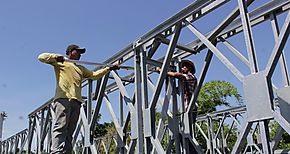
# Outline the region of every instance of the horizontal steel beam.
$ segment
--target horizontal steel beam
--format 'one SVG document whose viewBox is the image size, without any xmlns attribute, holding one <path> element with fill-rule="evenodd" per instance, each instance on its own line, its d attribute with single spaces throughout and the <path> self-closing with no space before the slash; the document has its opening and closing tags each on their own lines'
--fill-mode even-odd
<svg viewBox="0 0 290 154">
<path fill-rule="evenodd" d="M 278 0 L 274 0 L 256 9 L 249 13 L 249 18 L 251 22 L 251 26 L 255 26 L 266 21 L 270 19 L 270 14 L 274 13 L 277 15 L 281 14 L 289 10 L 290 6 L 290 1 L 288 0 L 282 0 L 276 1 Z M 218 37 L 222 37 L 225 39 L 233 36 L 243 31 L 242 25 L 241 18 L 237 18 L 239 19 L 234 20 L 231 24 L 220 33 L 220 35 L 217 35 L 216 39 L 220 38 Z M 200 52 L 202 50 L 206 48 L 203 44 L 203 42 L 199 39 L 197 39 L 186 45 L 187 46 L 191 48 L 196 49 L 196 52 Z M 191 55 L 186 52 L 181 50 L 176 53 L 174 58 L 177 57 L 181 58 L 181 59 Z M 210 34 L 210 33 L 206 35 L 206 36 Z"/>
<path fill-rule="evenodd" d="M 25 129 L 12 136 L 2 141 L 2 143 L 6 142 L 7 141 L 15 139 L 17 136 L 24 134 L 28 134 L 28 129 Z"/>
<path fill-rule="evenodd" d="M 274 0 L 256 9 L 249 13 L 250 18 L 252 25 L 253 26 L 257 25 L 268 20 L 271 13 L 275 12 L 276 15 L 278 15 L 289 10 L 290 6 L 290 0 L 284 0 L 278 1 Z M 204 49 L 205 47 L 202 42 L 198 39 L 186 45 L 187 49 L 193 49 L 191 50 L 183 50 L 179 49 L 175 52 L 173 57 L 174 59 L 179 58 L 183 59 L 184 58 L 190 55 L 200 52 L 200 50 Z M 242 32 L 242 23 L 240 18 L 239 18 L 235 20 L 224 30 L 223 30 L 221 34 L 216 37 L 216 38 L 220 37 L 227 38 L 235 35 L 239 33 L 237 32 Z M 116 84 L 112 83 L 107 88 L 108 91 L 112 91 L 110 90 L 116 88 Z M 127 79 L 131 79 L 135 78 L 133 73 L 123 78 Z M 161 62 L 165 58 L 161 58 L 157 61 Z M 125 52 L 127 48 L 125 48 L 122 52 Z M 117 56 L 116 57 L 111 59 L 118 59 Z M 235 32 L 236 33 L 231 33 L 231 32 Z M 121 52 L 119 54 L 122 55 Z"/>
<path fill-rule="evenodd" d="M 143 36 L 139 37 L 138 41 L 135 42 L 132 43 L 104 62 L 105 63 L 113 63 L 117 61 L 122 62 L 124 62 L 133 57 L 134 53 L 134 49 L 136 46 L 136 42 L 138 42 L 138 45 L 142 45 L 155 37 L 159 35 L 165 35 L 165 37 L 172 35 L 172 29 L 174 29 L 174 25 L 180 21 L 181 21 L 187 18 L 191 15 L 193 16 L 195 15 L 195 18 L 192 18 L 192 22 L 200 18 L 204 15 L 205 15 L 224 3 L 230 1 L 228 0 L 197 0 L 179 12 L 162 23 L 152 30 L 143 35 Z M 195 14 L 199 13 L 198 15 Z"/>
<path fill-rule="evenodd" d="M 28 115 L 29 118 L 33 117 L 34 115 L 35 117 L 35 113 L 36 114 L 40 111 L 46 108 L 48 108 L 51 103 L 52 103 L 53 99 L 52 97 L 51 99 L 50 99 L 42 105 Z"/>
<path fill-rule="evenodd" d="M 234 107 L 227 109 L 219 111 L 217 111 L 206 114 L 198 116 L 197 121 L 200 121 L 207 120 L 207 117 L 216 117 L 226 114 L 235 114 L 242 113 L 246 112 L 246 106 L 244 105 L 245 106 Z"/>
</svg>

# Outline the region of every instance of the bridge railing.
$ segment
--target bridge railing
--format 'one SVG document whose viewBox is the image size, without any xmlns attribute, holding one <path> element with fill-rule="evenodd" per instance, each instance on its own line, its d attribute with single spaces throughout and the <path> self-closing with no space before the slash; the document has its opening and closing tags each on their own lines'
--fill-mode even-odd
<svg viewBox="0 0 290 154">
<path fill-rule="evenodd" d="M 106 108 L 116 129 L 117 134 L 113 141 L 117 143 L 117 152 L 122 153 L 148 153 L 155 152 L 159 153 L 182 152 L 190 153 L 194 152 L 201 153 L 243 153 L 248 152 L 248 147 L 254 150 L 250 152 L 273 153 L 276 149 L 277 143 L 281 138 L 281 133 L 286 132 L 290 135 L 289 112 L 290 107 L 289 88 L 289 79 L 286 58 L 284 51 L 290 31 L 290 16 L 289 12 L 290 0 L 267 0 L 263 1 L 251 0 L 197 0 L 185 8 L 133 42 L 103 63 L 116 63 L 130 65 L 135 70 L 125 70 L 113 71 L 98 81 L 84 80 L 83 85 L 84 98 L 86 102 L 82 107 L 78 126 L 74 136 L 74 143 L 76 150 L 87 151 L 98 153 L 98 143 L 93 138 L 91 133 L 95 126 L 102 106 Z M 198 118 L 198 122 L 194 123 L 192 116 L 194 105 L 197 101 L 199 92 L 210 70 L 210 65 L 216 61 L 222 64 L 242 86 L 246 106 L 210 114 Z M 50 141 L 51 119 L 50 104 L 52 100 L 49 101 L 29 115 L 29 125 L 27 139 L 27 151 L 44 152 L 49 152 Z M 179 81 L 167 77 L 167 71 L 178 68 L 178 62 L 183 58 L 200 58 L 203 64 L 199 72 L 198 85 L 190 102 L 188 109 L 184 108 L 182 85 Z M 261 38 L 265 40 L 274 40 L 270 56 L 266 59 L 262 51 L 256 50 L 253 36 L 255 32 L 253 28 L 269 21 L 272 28 L 274 38 Z M 229 124 L 238 125 L 239 121 L 243 121 L 241 126 L 236 130 L 237 134 L 235 144 L 229 149 L 226 134 L 222 134 L 225 125 Z M 280 126 L 273 140 L 269 135 L 269 121 L 276 121 Z M 184 33 L 194 34 L 193 42 L 186 44 L 180 43 Z M 218 24 L 211 23 L 210 16 L 217 15 L 225 18 Z M 9 145 L 8 139 L 1 143 L 2 147 L 8 151 L 15 142 L 10 139 L 14 143 Z M 207 22 L 208 27 L 197 28 L 198 21 Z M 259 145 L 253 143 L 253 137 L 257 133 L 260 139 Z M 266 68 L 258 67 L 258 61 L 266 60 Z M 230 42 L 234 40 L 240 44 L 246 44 L 244 48 L 235 46 Z M 153 69 L 158 66 L 162 68 L 160 74 L 154 73 Z M 161 144 L 166 135 L 168 139 L 167 146 Z M 231 62 L 235 60 L 241 61 L 244 67 Z M 161 112 L 161 119 L 156 119 L 156 112 Z M 279 26 L 277 16 L 284 16 L 286 20 L 279 20 Z M 235 57 L 227 55 L 224 50 L 230 51 Z M 237 119 L 239 112 L 244 114 L 243 118 Z M 281 70 L 277 73 L 276 67 L 279 62 Z M 273 74 L 283 77 L 282 81 L 273 76 Z M 279 109 L 274 105 L 275 99 L 279 105 Z M 207 131 L 201 129 L 203 125 L 207 126 Z M 207 146 L 201 145 L 205 140 Z M 246 67 L 246 71 L 239 70 Z M 236 6 L 232 9 L 229 5 Z M 178 113 L 184 113 L 181 117 Z"/>
</svg>

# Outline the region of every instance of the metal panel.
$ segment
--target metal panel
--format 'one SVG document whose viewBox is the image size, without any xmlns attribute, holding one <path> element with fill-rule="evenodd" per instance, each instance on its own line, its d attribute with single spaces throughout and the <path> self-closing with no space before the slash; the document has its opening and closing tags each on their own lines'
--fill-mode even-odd
<svg viewBox="0 0 290 154">
<path fill-rule="evenodd" d="M 290 123 L 290 111 L 289 113 L 290 109 L 290 87 L 283 87 L 285 88 L 278 89 L 277 92 L 279 106 L 281 115 L 283 115 L 281 116 Z"/>
<path fill-rule="evenodd" d="M 245 77 L 243 84 L 245 95 L 246 104 L 247 110 L 247 117 L 248 121 L 254 121 L 271 118 L 273 117 L 272 112 L 272 102 L 269 95 L 268 89 L 269 89 L 265 74 L 264 72 L 261 72 Z"/>
</svg>

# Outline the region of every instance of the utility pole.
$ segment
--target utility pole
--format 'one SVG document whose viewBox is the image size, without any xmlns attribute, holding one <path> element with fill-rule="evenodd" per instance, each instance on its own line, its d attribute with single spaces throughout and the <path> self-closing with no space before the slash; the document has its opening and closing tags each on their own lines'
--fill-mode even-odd
<svg viewBox="0 0 290 154">
<path fill-rule="evenodd" d="M 0 143 L 2 140 L 2 134 L 3 126 L 3 122 L 7 116 L 7 113 L 5 112 L 1 112 L 0 115 Z"/>
<path fill-rule="evenodd" d="M 3 123 L 4 119 L 7 117 L 7 113 L 5 112 L 1 112 L 0 115 L 0 153 L 2 153 L 2 146 L 1 141 L 2 143 L 2 137 Z"/>
</svg>

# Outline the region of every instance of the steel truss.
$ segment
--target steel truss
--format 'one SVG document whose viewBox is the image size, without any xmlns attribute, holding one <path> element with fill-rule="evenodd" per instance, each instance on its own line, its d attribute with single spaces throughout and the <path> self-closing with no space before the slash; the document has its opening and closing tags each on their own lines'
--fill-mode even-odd
<svg viewBox="0 0 290 154">
<path fill-rule="evenodd" d="M 274 0 L 270 1 L 246 0 L 197 0 L 108 59 L 104 63 L 132 64 L 134 72 L 113 71 L 95 83 L 90 80 L 83 81 L 83 88 L 87 88 L 86 104 L 82 106 L 78 127 L 74 135 L 75 152 L 90 153 L 99 153 L 101 149 L 108 153 L 112 145 L 116 146 L 116 153 L 172 153 L 174 149 L 176 153 L 248 153 L 272 153 L 277 152 L 277 145 L 284 131 L 290 134 L 290 116 L 288 112 L 290 108 L 290 97 L 289 78 L 284 49 L 288 39 L 290 28 L 290 15 L 289 10 L 290 0 Z M 246 106 L 237 107 L 204 115 L 199 115 L 195 123 L 192 117 L 194 105 L 197 101 L 197 97 L 208 72 L 213 55 L 242 83 L 245 96 Z M 50 100 L 29 115 L 29 128 L 1 142 L 2 153 L 16 152 L 17 148 L 21 151 L 34 151 L 38 153 L 49 152 L 50 141 L 51 119 L 50 105 L 53 100 Z M 200 73 L 198 84 L 187 110 L 185 110 L 180 82 L 166 76 L 168 70 L 175 69 L 181 59 L 191 56 L 198 56 L 201 52 L 206 52 L 203 66 Z M 270 20 L 272 26 L 275 42 L 272 52 L 265 68 L 261 69 L 258 65 L 258 60 L 253 37 L 253 27 Z M 224 9 L 227 4 L 237 2 L 235 8 L 227 15 L 221 23 L 216 26 L 209 33 L 205 34 L 195 26 L 195 23 L 215 10 Z M 118 135 L 97 139 L 92 139 L 92 132 L 97 122 L 97 118 L 102 105 L 107 108 Z M 250 69 L 248 74 L 243 73 L 238 69 L 238 65 L 233 64 L 218 47 L 221 44 L 225 46 L 243 63 Z M 230 43 L 229 38 L 234 39 L 236 35 L 243 33 L 247 57 Z M 272 83 L 274 79 L 272 77 L 279 61 L 284 86 L 280 89 Z M 186 28 L 198 38 L 188 44 L 183 44 L 178 41 Z M 280 126 L 272 140 L 269 135 L 270 131 L 269 121 L 276 121 Z M 228 138 L 233 132 L 237 132 L 235 145 L 231 148 L 228 144 Z M 278 25 L 277 16 L 281 14 L 288 14 L 280 30 Z M 157 56 L 162 46 L 168 47 L 162 57 Z M 161 74 L 153 73 L 152 69 L 157 66 L 161 67 Z M 258 2 L 262 4 L 252 10 L 248 8 Z M 198 142 L 197 137 L 203 138 L 205 146 Z M 22 136 L 20 149 L 18 145 L 19 135 Z M 160 111 L 160 119 L 156 119 L 156 114 Z M 118 112 L 115 106 L 117 101 L 119 105 Z M 229 125 L 230 130 L 225 130 L 225 125 Z M 161 145 L 166 139 L 167 146 Z M 132 89 L 132 95 L 128 95 Z M 205 125 L 207 129 L 203 129 Z"/>
</svg>

